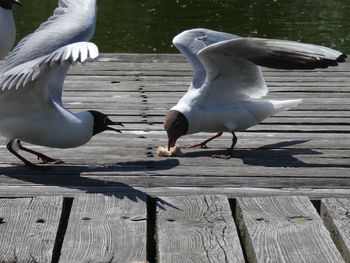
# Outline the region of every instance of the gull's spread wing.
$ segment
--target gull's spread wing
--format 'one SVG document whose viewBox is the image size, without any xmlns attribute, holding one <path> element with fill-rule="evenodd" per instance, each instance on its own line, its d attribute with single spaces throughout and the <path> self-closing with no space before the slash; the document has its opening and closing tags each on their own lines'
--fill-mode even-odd
<svg viewBox="0 0 350 263">
<path fill-rule="evenodd" d="M 324 68 L 330 66 L 334 66 L 345 60 L 346 56 L 340 52 L 326 47 L 283 40 L 273 40 L 257 38 L 237 38 L 239 39 L 228 40 L 215 43 L 203 49 L 198 52 L 198 57 L 203 64 L 206 71 L 207 75 L 204 85 L 206 89 L 211 89 L 205 92 L 208 99 L 235 99 L 251 97 L 252 98 L 258 98 L 266 95 L 268 91 L 266 86 L 259 66 L 265 66 L 273 68 L 286 69 L 305 69 Z"/>
<path fill-rule="evenodd" d="M 200 88 L 204 81 L 206 77 L 206 72 L 202 62 L 198 59 L 197 55 L 199 51 L 215 43 L 226 40 L 232 39 L 239 38 L 239 36 L 234 35 L 202 28 L 197 28 L 184 31 L 173 38 L 173 43 L 177 48 L 187 59 L 193 67 L 194 75 L 191 87 L 196 88 Z"/>
<path fill-rule="evenodd" d="M 94 34 L 96 21 L 96 0 L 59 0 L 58 6 L 55 10 L 53 15 L 33 33 L 22 39 L 14 49 L 7 57 L 4 63 L 0 69 L 0 94 L 11 90 L 11 94 L 24 88 L 37 89 L 47 89 L 45 93 L 52 99 L 58 103 L 62 104 L 61 98 L 64 79 L 69 66 L 79 62 L 83 63 L 88 59 L 95 59 L 98 55 L 98 49 L 93 43 L 87 42 Z"/>
<path fill-rule="evenodd" d="M 67 65 L 73 65 L 79 62 L 83 63 L 87 61 L 87 59 L 93 59 L 97 58 L 99 53 L 96 45 L 90 42 L 79 42 L 62 47 L 48 55 L 23 63 L 5 72 L 0 78 L 0 83 L 1 91 L 12 90 L 18 90 L 27 86 L 28 83 L 36 81 L 41 78 L 45 78 L 49 79 L 58 67 L 64 67 Z"/>
<path fill-rule="evenodd" d="M 59 0 L 58 6 L 55 10 L 53 15 L 34 32 L 21 40 L 11 53 L 7 57 L 4 64 L 0 70 L 0 75 L 12 68 L 16 66 L 43 56 L 48 55 L 62 47 L 76 42 L 89 41 L 94 34 L 96 21 L 96 0 Z"/>
</svg>

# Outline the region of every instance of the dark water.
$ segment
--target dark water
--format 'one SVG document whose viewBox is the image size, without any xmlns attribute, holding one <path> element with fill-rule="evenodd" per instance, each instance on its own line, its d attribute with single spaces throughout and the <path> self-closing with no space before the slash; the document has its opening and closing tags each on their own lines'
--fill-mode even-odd
<svg viewBox="0 0 350 263">
<path fill-rule="evenodd" d="M 99 47 L 101 52 L 168 53 L 174 53 L 178 51 L 171 45 L 172 38 L 178 33 L 186 29 L 197 27 L 203 27 L 237 34 L 243 36 L 253 36 L 294 40 L 325 45 L 350 54 L 350 0 L 344 0 L 207 0 L 98 0 L 98 22 L 95 36 L 93 40 Z M 57 0 L 23 0 L 24 7 L 20 9 L 16 8 L 15 13 L 19 39 L 32 31 L 51 14 L 57 4 Z"/>
</svg>

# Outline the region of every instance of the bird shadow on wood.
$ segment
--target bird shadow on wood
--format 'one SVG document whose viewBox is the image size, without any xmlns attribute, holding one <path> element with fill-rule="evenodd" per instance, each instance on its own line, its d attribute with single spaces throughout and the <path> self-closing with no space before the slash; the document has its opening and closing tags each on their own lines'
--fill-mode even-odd
<svg viewBox="0 0 350 263">
<path fill-rule="evenodd" d="M 148 182 L 147 169 L 153 169 L 153 167 L 160 167 L 160 169 L 170 169 L 180 164 L 177 159 L 166 159 L 168 160 L 150 161 L 140 161 L 122 162 L 112 165 L 56 165 L 44 170 L 35 170 L 22 166 L 0 167 L 0 175 L 14 179 L 27 182 L 33 185 L 39 185 L 61 187 L 71 189 L 79 190 L 83 193 L 100 193 L 109 196 L 114 196 L 120 199 L 127 198 L 135 202 L 142 201 L 147 202 L 147 193 L 136 189 L 137 186 L 146 187 L 153 183 Z M 155 199 L 157 207 L 164 210 L 167 206 L 177 209 L 175 206 L 157 197 Z M 134 186 L 129 185 L 129 181 Z"/>
<path fill-rule="evenodd" d="M 308 167 L 313 168 L 350 168 L 350 165 L 345 164 L 323 163 L 307 163 L 297 158 L 298 155 L 313 157 L 320 156 L 324 153 L 308 148 L 292 148 L 293 146 L 302 144 L 311 140 L 292 140 L 290 141 L 286 141 L 275 143 L 276 144 L 265 145 L 255 149 L 242 149 L 238 148 L 234 150 L 232 158 L 241 159 L 244 164 L 253 166 L 274 167 L 306 168 Z M 208 150 L 198 150 L 185 153 L 184 157 L 209 157 L 215 155 L 222 155 L 227 154 L 227 150 L 217 150 L 212 149 Z"/>
</svg>

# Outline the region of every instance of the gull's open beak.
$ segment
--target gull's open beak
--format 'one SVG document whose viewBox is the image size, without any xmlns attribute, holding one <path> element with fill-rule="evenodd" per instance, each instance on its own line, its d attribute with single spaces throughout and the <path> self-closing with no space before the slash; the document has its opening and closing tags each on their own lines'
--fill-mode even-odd
<svg viewBox="0 0 350 263">
<path fill-rule="evenodd" d="M 108 130 L 115 131 L 119 133 L 123 133 L 118 129 L 117 129 L 107 126 L 110 125 L 116 125 L 124 127 L 124 125 L 123 124 L 119 122 L 115 122 L 111 120 L 108 117 L 105 121 L 106 127 L 107 125 L 106 130 Z"/>
<path fill-rule="evenodd" d="M 22 6 L 22 2 L 21 4 L 20 0 L 12 0 L 14 4 L 19 5 L 17 6 Z"/>
</svg>

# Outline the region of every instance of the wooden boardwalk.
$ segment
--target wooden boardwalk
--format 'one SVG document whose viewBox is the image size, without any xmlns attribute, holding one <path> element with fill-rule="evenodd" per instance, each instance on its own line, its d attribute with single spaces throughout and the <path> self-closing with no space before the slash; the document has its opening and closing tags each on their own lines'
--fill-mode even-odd
<svg viewBox="0 0 350 263">
<path fill-rule="evenodd" d="M 155 156 L 156 147 L 166 145 L 167 139 L 162 127 L 164 113 L 184 94 L 192 78 L 191 68 L 180 55 L 102 54 L 98 61 L 73 68 L 67 77 L 64 98 L 65 104 L 74 111 L 93 109 L 110 114 L 112 119 L 124 123 L 123 135 L 105 131 L 85 146 L 67 150 L 33 147 L 51 156 L 62 159 L 67 163 L 44 171 L 35 171 L 22 167 L 20 162 L 6 151 L 4 138 L 0 140 L 0 262 L 114 262 L 127 263 L 164 262 L 168 263 L 209 262 L 350 262 L 350 172 L 350 63 L 324 70 L 304 71 L 263 70 L 270 90 L 269 98 L 303 98 L 304 102 L 295 108 L 265 120 L 262 124 L 237 134 L 238 142 L 234 158 L 228 160 L 212 159 L 211 155 L 223 152 L 230 144 L 231 138 L 229 134 L 209 144 L 209 149 L 186 149 L 183 158 L 160 158 Z M 183 147 L 206 139 L 209 135 L 204 133 L 181 138 L 178 142 Z"/>
</svg>

